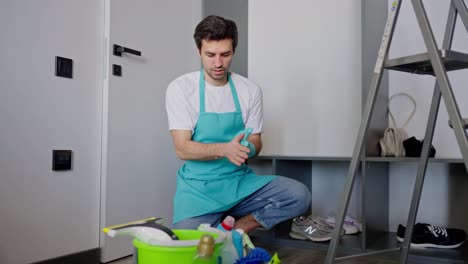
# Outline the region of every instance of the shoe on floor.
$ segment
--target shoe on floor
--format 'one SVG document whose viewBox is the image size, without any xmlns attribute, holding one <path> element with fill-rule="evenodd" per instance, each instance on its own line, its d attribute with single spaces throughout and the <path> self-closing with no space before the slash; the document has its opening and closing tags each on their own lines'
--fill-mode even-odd
<svg viewBox="0 0 468 264">
<path fill-rule="evenodd" d="M 362 225 L 356 220 L 348 216 L 346 216 L 343 224 L 344 234 L 355 234 L 361 231 L 361 229 Z M 330 225 L 335 226 L 336 221 L 335 217 L 331 216 L 325 218 L 325 222 L 326 220 Z"/>
<path fill-rule="evenodd" d="M 333 227 L 327 223 L 327 222 L 320 218 L 315 218 L 310 216 L 308 217 L 301 216 L 293 219 L 291 230 L 289 236 L 295 239 L 305 240 L 309 240 L 317 242 L 322 242 L 331 240 L 332 233 L 333 231 Z"/>
<path fill-rule="evenodd" d="M 466 231 L 460 229 L 439 227 L 424 223 L 418 223 L 414 226 L 413 233 L 413 237 L 411 243 L 411 247 L 418 248 L 437 248 L 450 249 L 457 248 L 463 244 L 467 237 Z M 402 243 L 406 230 L 405 226 L 399 225 L 397 231 L 397 240 Z"/>
</svg>

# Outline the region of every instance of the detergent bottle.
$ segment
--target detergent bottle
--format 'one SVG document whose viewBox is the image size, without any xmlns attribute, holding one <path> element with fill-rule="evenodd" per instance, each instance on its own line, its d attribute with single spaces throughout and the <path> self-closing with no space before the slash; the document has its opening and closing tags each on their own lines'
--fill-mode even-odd
<svg viewBox="0 0 468 264">
<path fill-rule="evenodd" d="M 236 248 L 233 242 L 232 229 L 234 225 L 235 219 L 231 216 L 227 216 L 223 221 L 223 222 L 218 225 L 218 229 L 222 230 L 226 233 L 226 238 L 222 247 L 220 251 L 220 255 L 222 258 L 222 263 L 225 264 L 234 264 L 239 258 L 240 257 Z"/>
</svg>

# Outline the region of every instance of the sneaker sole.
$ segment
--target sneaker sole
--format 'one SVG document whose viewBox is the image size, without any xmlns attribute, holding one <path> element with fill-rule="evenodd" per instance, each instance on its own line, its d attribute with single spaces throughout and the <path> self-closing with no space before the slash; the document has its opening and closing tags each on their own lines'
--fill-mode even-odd
<svg viewBox="0 0 468 264">
<path fill-rule="evenodd" d="M 448 245 L 448 246 L 432 244 L 428 243 L 423 244 L 419 244 L 411 243 L 411 247 L 416 248 L 431 248 L 448 249 L 452 249 L 460 247 L 465 241 L 455 245 Z M 397 241 L 403 243 L 404 239 L 397 236 Z"/>
<path fill-rule="evenodd" d="M 316 242 L 325 242 L 331 240 L 331 237 L 317 238 L 311 238 L 303 236 L 293 232 L 290 232 L 289 235 L 292 238 L 300 240 L 310 240 Z"/>
<path fill-rule="evenodd" d="M 345 233 L 348 234 L 355 234 L 354 231 L 355 227 L 357 229 L 356 233 L 362 232 L 362 224 L 360 223 L 356 220 L 348 216 L 347 215 L 344 221 L 344 227 L 343 225 L 344 229 L 346 225 L 350 226 L 351 227 L 353 231 L 349 233 Z M 333 219 L 327 218 L 329 219 L 325 219 L 326 222 L 334 226 L 335 225 L 335 221 L 334 217 Z"/>
<path fill-rule="evenodd" d="M 343 233 L 345 235 L 351 235 L 359 233 L 359 229 L 358 227 L 353 225 L 354 224 L 346 223 L 343 226 Z M 325 221 L 329 224 L 334 227 L 335 226 L 335 222 L 333 221 Z"/>
<path fill-rule="evenodd" d="M 292 232 L 290 232 L 289 235 L 290 237 L 295 239 L 302 240 L 308 240 L 308 238 L 294 233 Z"/>
<path fill-rule="evenodd" d="M 344 229 L 345 231 L 345 235 L 350 235 L 357 234 L 360 232 L 357 230 L 348 230 Z"/>
</svg>

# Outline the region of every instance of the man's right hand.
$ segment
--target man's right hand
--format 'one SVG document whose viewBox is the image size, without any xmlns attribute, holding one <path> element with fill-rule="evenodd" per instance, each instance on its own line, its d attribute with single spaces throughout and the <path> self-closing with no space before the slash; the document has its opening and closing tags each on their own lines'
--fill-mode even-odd
<svg viewBox="0 0 468 264">
<path fill-rule="evenodd" d="M 227 158 L 229 161 L 237 166 L 239 166 L 244 163 L 248 158 L 248 154 L 251 150 L 249 148 L 244 146 L 240 143 L 243 138 L 244 138 L 244 134 L 241 134 L 237 136 L 230 142 L 224 144 L 222 150 L 223 157 Z"/>
</svg>

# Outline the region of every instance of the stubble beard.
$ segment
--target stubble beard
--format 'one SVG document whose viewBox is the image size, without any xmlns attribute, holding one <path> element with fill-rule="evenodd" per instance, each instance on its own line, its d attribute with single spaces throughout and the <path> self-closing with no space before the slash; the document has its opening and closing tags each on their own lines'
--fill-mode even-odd
<svg viewBox="0 0 468 264">
<path fill-rule="evenodd" d="M 227 78 L 226 79 L 227 74 L 227 70 L 223 68 L 224 73 L 221 75 L 215 75 L 212 70 L 211 70 L 207 72 L 211 79 L 218 81 L 222 80 L 226 80 Z"/>
</svg>

